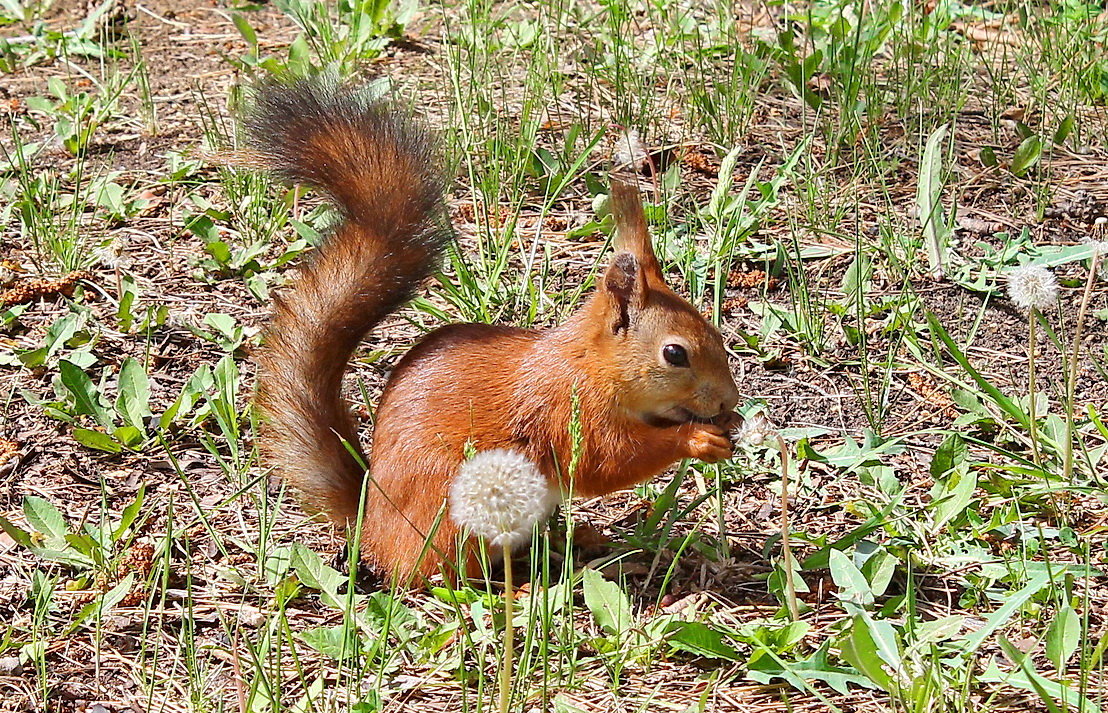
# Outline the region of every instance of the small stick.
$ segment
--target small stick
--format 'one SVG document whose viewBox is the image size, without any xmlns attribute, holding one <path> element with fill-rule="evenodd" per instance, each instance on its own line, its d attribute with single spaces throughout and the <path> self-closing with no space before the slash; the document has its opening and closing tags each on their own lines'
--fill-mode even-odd
<svg viewBox="0 0 1108 713">
<path fill-rule="evenodd" d="M 785 571 L 786 601 L 792 621 L 798 621 L 800 616 L 796 593 L 795 578 L 792 564 L 793 560 L 791 552 L 788 483 L 788 447 L 779 432 L 776 437 L 781 463 L 781 540 Z"/>
</svg>

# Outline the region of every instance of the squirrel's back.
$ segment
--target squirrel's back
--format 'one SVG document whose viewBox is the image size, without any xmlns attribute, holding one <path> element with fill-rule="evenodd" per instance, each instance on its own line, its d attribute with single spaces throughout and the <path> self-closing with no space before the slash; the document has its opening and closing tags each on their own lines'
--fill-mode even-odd
<svg viewBox="0 0 1108 713">
<path fill-rule="evenodd" d="M 354 421 L 341 397 L 341 380 L 351 354 L 368 331 L 412 296 L 413 290 L 433 271 L 451 235 L 444 198 L 445 181 L 434 138 L 408 114 L 387 100 L 369 98 L 363 91 L 351 90 L 324 76 L 292 83 L 271 82 L 260 87 L 245 122 L 251 153 L 279 176 L 318 187 L 330 195 L 342 213 L 342 221 L 305 266 L 293 286 L 280 294 L 259 361 L 259 403 L 266 418 L 261 447 L 281 476 L 300 490 L 307 504 L 343 523 L 356 519 L 364 467 L 350 451 L 358 443 Z"/>
</svg>

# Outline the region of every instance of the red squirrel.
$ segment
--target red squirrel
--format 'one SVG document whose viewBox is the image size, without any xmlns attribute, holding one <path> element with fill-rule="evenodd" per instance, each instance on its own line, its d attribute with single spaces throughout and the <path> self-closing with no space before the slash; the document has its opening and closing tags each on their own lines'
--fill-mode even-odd
<svg viewBox="0 0 1108 713">
<path fill-rule="evenodd" d="M 361 505 L 360 556 L 384 575 L 406 584 L 450 567 L 459 531 L 445 511 L 451 483 L 469 445 L 479 451 L 507 447 L 528 456 L 554 485 L 567 489 L 573 443 L 569 428 L 576 413 L 582 432 L 571 492 L 585 496 L 603 495 L 650 479 L 685 457 L 714 463 L 732 455 L 726 428 L 734 423 L 738 395 L 719 331 L 667 286 L 651 244 L 636 181 L 616 171 L 612 174 L 611 205 L 616 227 L 616 252 L 592 296 L 563 324 L 545 331 L 483 324 L 452 324 L 427 333 L 395 366 L 380 398 L 367 472 L 350 452 L 359 450 L 355 421 L 341 396 L 342 377 L 363 335 L 410 298 L 415 290 L 437 267 L 452 233 L 444 196 L 446 181 L 433 134 L 387 99 L 368 100 L 330 80 L 320 78 L 259 86 L 245 123 L 252 157 L 286 180 L 313 185 L 330 195 L 343 218 L 300 272 L 294 284 L 279 295 L 258 362 L 258 402 L 266 419 L 259 444 L 275 471 L 302 494 L 305 504 L 353 531 Z"/>
</svg>

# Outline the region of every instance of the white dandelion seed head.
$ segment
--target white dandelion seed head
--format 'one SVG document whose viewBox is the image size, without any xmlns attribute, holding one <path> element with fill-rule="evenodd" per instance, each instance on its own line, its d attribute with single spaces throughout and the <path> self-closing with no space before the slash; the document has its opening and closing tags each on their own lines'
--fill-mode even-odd
<svg viewBox="0 0 1108 713">
<path fill-rule="evenodd" d="M 1023 309 L 1032 309 L 1043 310 L 1056 304 L 1059 294 L 1059 286 L 1053 273 L 1045 267 L 1034 265 L 1024 265 L 1011 271 L 1008 276 L 1008 292 L 1011 299 L 1017 306 Z"/>
<path fill-rule="evenodd" d="M 1093 236 L 1087 235 L 1082 237 L 1082 241 L 1092 248 L 1094 261 L 1096 263 L 1099 276 L 1102 279 L 1108 279 L 1108 240 L 1103 239 L 1108 225 L 1108 217 L 1100 216 L 1094 222 Z"/>
<path fill-rule="evenodd" d="M 514 450 L 494 449 L 478 453 L 460 465 L 450 491 L 449 501 L 451 518 L 458 524 L 497 547 L 511 548 L 530 538 L 534 525 L 549 516 L 559 499 L 558 490 L 550 486 L 546 478 L 528 458 Z"/>
<path fill-rule="evenodd" d="M 1095 256 L 1099 263 L 1099 271 L 1102 277 L 1108 277 L 1108 240 L 1096 239 L 1090 236 L 1083 236 L 1082 241 L 1091 247 Z M 1102 238 L 1105 233 L 1105 224 L 1108 224 L 1108 218 L 1102 217 L 1096 218 L 1094 233 Z"/>
<path fill-rule="evenodd" d="M 1086 242 L 1100 258 L 1108 257 L 1108 241 L 1104 240 L 1097 240 L 1087 239 Z"/>
<path fill-rule="evenodd" d="M 756 447 L 762 445 L 776 437 L 776 430 L 773 424 L 762 412 L 745 419 L 736 434 L 737 440 Z"/>
<path fill-rule="evenodd" d="M 113 269 L 118 268 L 122 269 L 130 267 L 132 260 L 126 253 L 128 239 L 124 236 L 116 236 L 100 247 L 94 250 L 94 257 L 98 263 L 107 268 Z"/>
<path fill-rule="evenodd" d="M 631 129 L 626 131 L 617 141 L 617 149 L 613 158 L 613 162 L 617 170 L 629 170 L 637 173 L 640 168 L 648 159 L 647 149 L 636 130 Z"/>
</svg>

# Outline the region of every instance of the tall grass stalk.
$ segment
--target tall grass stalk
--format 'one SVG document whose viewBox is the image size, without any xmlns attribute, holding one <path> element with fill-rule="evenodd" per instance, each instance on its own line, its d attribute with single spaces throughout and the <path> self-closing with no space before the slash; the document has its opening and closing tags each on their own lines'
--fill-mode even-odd
<svg viewBox="0 0 1108 713">
<path fill-rule="evenodd" d="M 1070 356 L 1068 373 L 1065 386 L 1066 392 L 1066 439 L 1064 451 L 1063 476 L 1066 482 L 1071 482 L 1073 466 L 1073 441 L 1075 434 L 1075 387 L 1080 359 L 1082 334 L 1088 307 L 1099 268 L 1100 250 L 1093 252 L 1086 282 L 1079 307 L 1075 328 L 1072 352 Z"/>
<path fill-rule="evenodd" d="M 1031 444 L 1033 460 L 1036 466 L 1041 468 L 1041 457 L 1038 444 L 1037 431 L 1036 396 L 1036 324 L 1039 314 L 1037 309 L 1031 308 L 1028 313 L 1029 330 L 1028 345 L 1029 402 L 1028 406 Z"/>
<path fill-rule="evenodd" d="M 499 713 L 507 713 L 510 706 L 514 651 L 514 588 L 512 572 L 512 556 L 510 547 L 502 547 L 504 574 L 504 614 L 505 618 L 502 660 L 499 676 Z"/>
</svg>

